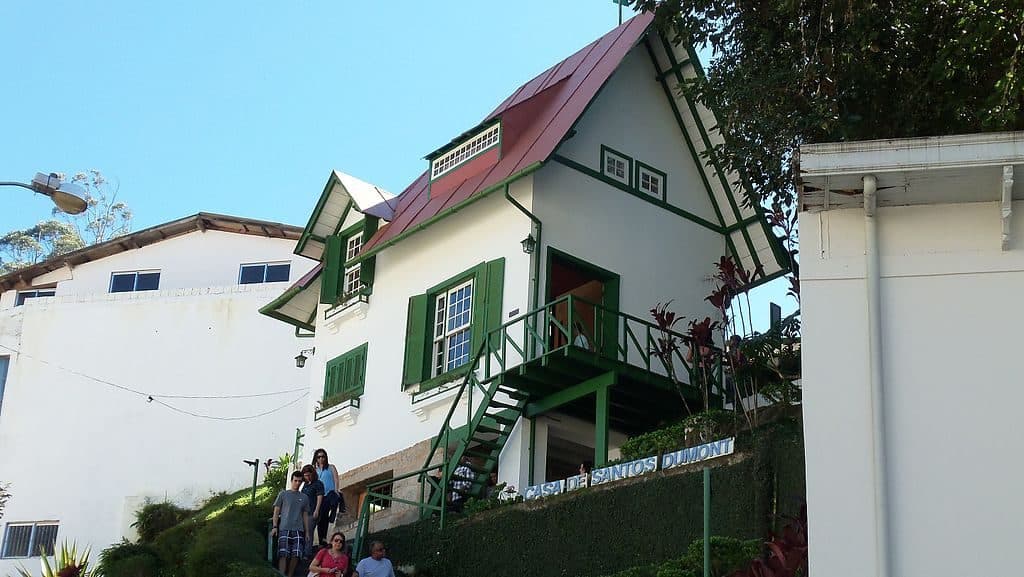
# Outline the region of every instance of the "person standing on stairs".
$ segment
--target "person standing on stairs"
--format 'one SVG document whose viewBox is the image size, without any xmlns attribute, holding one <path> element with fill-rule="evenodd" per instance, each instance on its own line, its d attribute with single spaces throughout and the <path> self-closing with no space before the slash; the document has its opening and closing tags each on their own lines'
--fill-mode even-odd
<svg viewBox="0 0 1024 577">
<path fill-rule="evenodd" d="M 470 465 L 470 460 L 468 456 L 463 456 L 458 467 L 454 470 L 451 482 L 451 510 L 455 513 L 462 513 L 465 503 L 468 499 L 472 484 L 475 475 Z"/>
<path fill-rule="evenodd" d="M 344 501 L 340 491 L 339 475 L 335 466 L 329 463 L 327 453 L 322 447 L 314 452 L 313 463 L 318 476 L 324 487 L 324 500 L 321 510 L 321 515 L 317 522 L 317 531 L 319 539 L 322 545 L 326 545 L 325 541 L 329 526 L 336 521 L 336 515 L 345 513 L 346 509 Z"/>
<path fill-rule="evenodd" d="M 325 516 L 323 505 L 325 491 L 323 483 L 319 479 L 317 473 L 314 467 L 310 465 L 304 465 L 301 470 L 304 482 L 300 490 L 309 499 L 309 506 L 312 511 L 311 520 L 311 525 L 319 525 L 318 521 L 321 516 Z M 312 556 L 312 549 L 314 541 L 311 533 L 310 537 L 307 541 L 307 558 Z"/>
<path fill-rule="evenodd" d="M 285 577 L 292 577 L 298 561 L 306 552 L 305 535 L 312 533 L 308 498 L 299 491 L 304 475 L 299 471 L 294 471 L 291 476 L 289 489 L 282 491 L 277 497 L 273 506 L 272 526 L 271 535 L 278 538 L 279 571 Z"/>
</svg>

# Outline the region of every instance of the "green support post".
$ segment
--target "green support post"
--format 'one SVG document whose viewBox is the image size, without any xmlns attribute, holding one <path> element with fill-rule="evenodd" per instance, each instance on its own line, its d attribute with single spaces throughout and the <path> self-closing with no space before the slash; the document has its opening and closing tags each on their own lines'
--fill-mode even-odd
<svg viewBox="0 0 1024 577">
<path fill-rule="evenodd" d="M 710 480 L 710 468 L 703 468 L 703 556 L 704 560 L 703 567 L 703 577 L 710 577 L 710 558 L 711 554 L 710 547 L 710 505 L 711 501 Z"/>
<path fill-rule="evenodd" d="M 603 466 L 608 461 L 609 417 L 609 386 L 605 385 L 596 391 L 595 444 L 595 466 Z"/>
<path fill-rule="evenodd" d="M 292 455 L 292 461 L 293 467 L 297 467 L 298 463 L 300 449 L 305 445 L 301 442 L 305 435 L 302 432 L 301 428 L 296 428 L 296 431 L 294 447 Z"/>
</svg>

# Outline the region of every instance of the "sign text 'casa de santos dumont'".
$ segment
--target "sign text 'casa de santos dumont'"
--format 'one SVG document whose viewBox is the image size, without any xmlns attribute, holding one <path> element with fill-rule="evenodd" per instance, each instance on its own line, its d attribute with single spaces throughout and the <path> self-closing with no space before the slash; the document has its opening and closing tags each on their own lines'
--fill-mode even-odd
<svg viewBox="0 0 1024 577">
<path fill-rule="evenodd" d="M 589 476 L 585 474 L 574 476 L 564 479 L 526 487 L 523 499 L 530 500 L 573 491 L 584 487 L 600 485 L 624 479 L 641 476 L 659 470 L 666 470 L 732 454 L 734 450 L 735 438 L 731 437 L 663 454 L 660 460 L 660 467 L 658 457 L 652 456 L 625 463 L 616 464 L 593 470 Z"/>
</svg>

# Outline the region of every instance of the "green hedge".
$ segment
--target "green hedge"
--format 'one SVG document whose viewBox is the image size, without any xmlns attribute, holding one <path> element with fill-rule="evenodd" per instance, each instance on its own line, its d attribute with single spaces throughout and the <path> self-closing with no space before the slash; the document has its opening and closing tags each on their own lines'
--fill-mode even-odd
<svg viewBox="0 0 1024 577">
<path fill-rule="evenodd" d="M 639 482 L 549 498 L 541 505 L 525 504 L 487 512 L 454 523 L 439 532 L 433 519 L 372 534 L 366 539 L 385 541 L 390 559 L 398 566 L 415 565 L 418 576 L 475 577 L 483 574 L 492 577 L 561 577 L 565 575 L 602 575 L 640 566 L 660 563 L 686 555 L 689 543 L 702 538 L 702 472 L 668 475 L 658 472 Z M 745 448 L 749 457 L 733 465 L 711 468 L 712 502 L 711 527 L 713 534 L 740 539 L 763 539 L 776 525 L 776 515 L 790 512 L 785 496 L 803 489 L 803 462 L 799 422 L 768 426 L 737 441 L 741 451 Z"/>
</svg>

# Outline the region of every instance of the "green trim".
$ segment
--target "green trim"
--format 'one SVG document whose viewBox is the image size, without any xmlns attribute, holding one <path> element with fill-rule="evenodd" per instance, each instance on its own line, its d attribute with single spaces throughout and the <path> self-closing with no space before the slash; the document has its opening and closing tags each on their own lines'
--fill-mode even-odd
<svg viewBox="0 0 1024 577">
<path fill-rule="evenodd" d="M 718 231 L 724 235 L 727 251 L 731 251 L 734 259 L 739 259 L 739 254 L 730 237 L 724 233 L 725 225 L 722 213 L 706 175 L 701 161 L 687 130 L 675 100 L 664 78 L 661 78 L 661 85 L 675 117 L 678 126 L 692 157 L 713 209 L 719 222 Z M 650 44 L 649 39 L 645 37 L 644 44 L 651 59 L 652 65 L 657 73 L 659 65 L 655 54 Z"/>
<path fill-rule="evenodd" d="M 656 66 L 656 73 L 655 80 L 660 82 L 664 81 L 667 77 L 675 74 L 681 71 L 683 67 L 690 63 L 690 59 L 688 59 L 678 63 L 663 71 L 658 71 Z"/>
<path fill-rule="evenodd" d="M 605 386 L 595 390 L 595 445 L 594 466 L 599 467 L 604 466 L 608 460 L 609 430 L 610 413 L 609 406 L 609 387 Z M 615 373 L 611 373 L 614 380 Z"/>
<path fill-rule="evenodd" d="M 535 476 L 534 472 L 535 468 L 536 453 L 535 449 L 536 441 L 536 419 L 529 419 L 530 423 L 529 428 L 529 445 L 528 452 L 529 456 L 528 471 L 528 484 L 533 486 Z"/>
<path fill-rule="evenodd" d="M 500 117 L 495 119 L 488 119 L 483 121 L 477 125 L 465 131 L 441 147 L 425 155 L 424 159 L 432 163 L 434 159 L 457 147 L 479 133 L 492 126 L 496 123 L 500 123 Z"/>
<path fill-rule="evenodd" d="M 307 289 L 308 285 L 305 287 L 297 285 L 293 285 L 271 302 L 258 309 L 259 313 L 302 329 L 310 331 L 315 331 L 315 325 L 310 322 L 303 323 L 302 321 L 287 316 L 277 310 L 280 307 L 287 303 L 298 294 Z M 321 275 L 322 269 L 316 272 L 309 282 L 311 284 Z"/>
<path fill-rule="evenodd" d="M 335 235 L 339 234 L 339 231 L 344 224 L 354 203 L 350 197 L 349 200 L 346 204 L 345 208 L 335 228 L 334 233 Z"/>
<path fill-rule="evenodd" d="M 621 279 L 620 275 L 553 247 L 549 246 L 546 255 L 545 294 L 550 295 L 550 284 L 552 265 L 554 258 L 558 258 L 575 266 L 589 271 L 602 280 L 603 284 L 602 299 L 601 305 L 610 311 L 617 313 L 620 311 L 620 295 Z M 617 341 L 615 337 L 618 333 L 618 314 L 606 315 L 602 333 L 608 338 L 602 339 L 606 344 L 604 353 L 614 358 L 616 354 L 614 348 Z M 554 296 L 545 297 L 546 304 L 554 300 Z M 599 329 L 594 326 L 595 332 Z"/>
<path fill-rule="evenodd" d="M 637 160 L 635 163 L 635 171 L 634 180 L 636 191 L 649 196 L 651 194 L 641 189 L 641 179 L 640 170 L 644 169 L 649 172 L 661 177 L 661 201 L 667 203 L 667 174 L 664 172 L 652 166 L 641 161 Z"/>
<path fill-rule="evenodd" d="M 693 102 L 688 98 L 683 98 L 686 102 L 708 154 L 734 215 L 735 220 L 739 222 L 743 220 L 724 171 L 721 166 L 711 144 L 707 131 Z M 755 267 L 760 268 L 761 264 L 748 233 L 746 229 L 740 229 Z M 666 55 L 673 67 L 679 66 L 671 46 L 664 35 L 658 34 L 666 53 Z M 677 69 L 675 75 L 681 87 L 686 83 L 681 71 Z M 694 56 L 687 45 L 687 51 L 692 61 Z M 736 264 L 742 264 L 741 260 Z"/>
<path fill-rule="evenodd" d="M 293 252 L 295 254 L 300 254 L 304 249 L 310 237 L 321 242 L 325 241 L 323 237 L 313 235 L 312 230 L 316 223 L 330 196 L 334 184 L 340 182 L 337 178 L 334 171 L 332 169 L 331 174 L 305 227 L 299 239 Z"/>
<path fill-rule="evenodd" d="M 575 385 L 568 387 L 536 401 L 527 404 L 523 413 L 526 418 L 533 418 L 583 397 L 604 390 L 617 383 L 617 374 L 612 370 L 581 382 Z"/>
<path fill-rule="evenodd" d="M 326 362 L 323 400 L 334 396 L 345 395 L 351 398 L 359 398 L 364 391 L 365 383 L 368 343 L 364 343 Z"/>
<path fill-rule="evenodd" d="M 349 263 L 354 264 L 360 262 L 375 255 L 381 251 L 430 226 L 446 217 L 459 211 L 496 191 L 501 190 L 504 186 L 531 174 L 545 164 L 539 161 L 529 165 L 523 169 L 471 196 L 465 200 L 435 215 L 361 254 Z"/>
<path fill-rule="evenodd" d="M 498 147 L 499 160 L 501 155 L 502 137 L 502 124 L 499 119 L 489 124 L 484 128 L 478 130 L 468 137 L 463 139 L 453 146 L 447 149 L 445 152 L 428 159 L 428 174 L 433 175 L 433 163 L 436 158 L 443 155 L 467 142 L 476 136 L 491 129 L 494 124 L 498 124 L 498 141 L 494 144 L 483 149 L 462 161 L 437 177 L 430 176 L 430 184 L 437 180 L 445 177 L 451 174 L 470 161 L 488 152 L 492 149 Z"/>
<path fill-rule="evenodd" d="M 260 312 L 265 315 L 276 320 L 281 321 L 301 329 L 312 331 L 315 331 L 315 326 L 294 319 L 276 311 L 263 311 L 261 308 Z"/>
<path fill-rule="evenodd" d="M 414 396 L 413 403 L 419 402 L 414 397 L 426 392 L 448 383 L 456 381 L 461 381 L 471 369 L 471 362 L 436 376 L 424 380 L 419 383 L 419 389 Z M 425 362 L 430 361 L 430 355 L 425 355 Z M 433 339 L 426 344 L 430 347 L 433 343 Z"/>
<path fill-rule="evenodd" d="M 629 187 L 620 182 L 577 162 L 563 156 L 556 154 L 552 156 L 552 160 L 567 167 L 578 171 L 588 176 L 653 204 L 687 220 L 722 235 L 723 228 L 696 215 L 663 201 L 654 198 L 649 194 L 640 192 Z"/>
<path fill-rule="evenodd" d="M 600 152 L 599 173 L 604 176 L 609 180 L 623 184 L 630 189 L 634 188 L 633 174 L 634 164 L 634 159 L 630 156 L 625 154 L 606 145 L 600 144 Z M 605 173 L 605 163 L 607 152 L 609 152 L 626 160 L 628 165 L 625 171 L 627 182 L 623 183 Z"/>
</svg>

